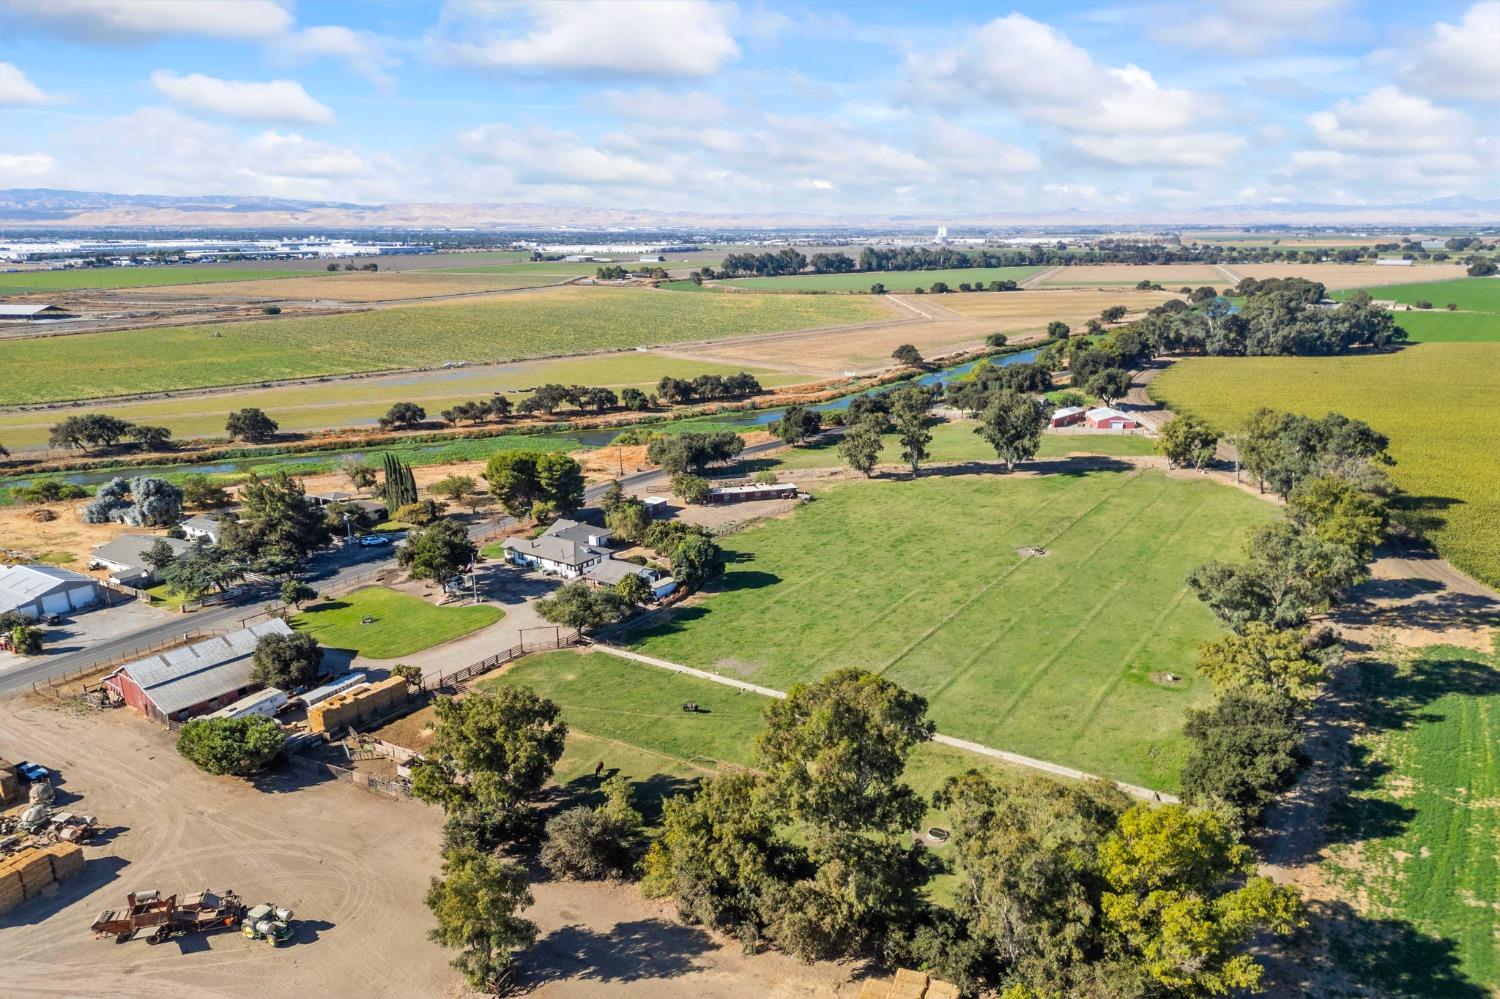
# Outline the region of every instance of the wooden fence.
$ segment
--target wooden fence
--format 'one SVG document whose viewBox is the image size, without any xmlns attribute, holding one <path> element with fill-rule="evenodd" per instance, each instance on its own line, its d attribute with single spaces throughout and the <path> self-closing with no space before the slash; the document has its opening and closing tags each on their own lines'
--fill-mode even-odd
<svg viewBox="0 0 1500 999">
<path fill-rule="evenodd" d="M 159 642 L 134 648 L 128 652 L 44 679 L 32 682 L 33 692 L 59 696 L 56 689 L 93 674 L 140 659 L 157 652 L 178 647 L 196 640 L 226 634 L 225 628 L 194 628 Z"/>
<path fill-rule="evenodd" d="M 441 674 L 435 678 L 424 679 L 423 689 L 434 692 L 466 692 L 469 688 L 468 681 L 491 670 L 531 652 L 549 651 L 572 647 L 581 644 L 584 640 L 577 631 L 564 631 L 560 629 L 551 629 L 554 633 L 551 638 L 531 639 L 523 638 L 522 642 L 450 674 Z"/>
</svg>

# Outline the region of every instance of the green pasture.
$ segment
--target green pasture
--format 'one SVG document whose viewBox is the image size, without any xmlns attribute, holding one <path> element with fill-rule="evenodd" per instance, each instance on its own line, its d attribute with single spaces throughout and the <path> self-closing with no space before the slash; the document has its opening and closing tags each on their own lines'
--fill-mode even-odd
<svg viewBox="0 0 1500 999">
<path fill-rule="evenodd" d="M 95 290 L 257 280 L 311 276 L 306 270 L 266 269 L 179 265 L 93 268 L 69 270 L 0 272 L 0 296 L 82 290 Z"/>
<path fill-rule="evenodd" d="M 1145 787 L 1175 788 L 1184 751 L 1181 725 L 1184 708 L 1205 702 L 1212 692 L 1191 671 L 1198 644 L 1220 632 L 1210 613 L 1190 594 L 1184 576 L 1204 560 L 1234 555 L 1251 528 L 1273 517 L 1271 505 L 1209 481 L 1170 478 L 1158 472 L 1096 471 L 1039 475 L 935 474 L 913 481 L 848 482 L 821 490 L 790 519 L 766 522 L 725 538 L 730 565 L 721 590 L 634 634 L 631 645 L 641 652 L 781 689 L 842 666 L 862 666 L 927 697 L 940 731 Z M 1047 550 L 1040 558 L 1020 553 L 1031 546 Z"/>
<path fill-rule="evenodd" d="M 868 292 L 875 283 L 883 284 L 889 292 L 912 292 L 916 287 L 929 288 L 935 281 L 943 281 L 956 291 L 960 283 L 988 282 L 995 280 L 1009 280 L 1020 281 L 1043 268 L 1029 266 L 1010 267 L 946 269 L 942 270 L 865 272 L 841 274 L 806 274 L 777 277 L 751 277 L 730 279 L 716 283 L 761 291 L 800 292 Z"/>
<path fill-rule="evenodd" d="M 1393 315 L 1397 324 L 1407 331 L 1410 342 L 1421 343 L 1462 342 L 1500 342 L 1500 314 L 1480 312 L 1436 310 L 1400 311 Z"/>
<path fill-rule="evenodd" d="M 609 654 L 565 651 L 528 656 L 481 686 L 524 685 L 559 704 L 569 728 L 567 748 L 555 776 L 560 784 L 582 796 L 598 788 L 592 773 L 600 761 L 608 772 L 617 768 L 635 784 L 638 801 L 654 819 L 661 799 L 714 772 L 722 764 L 753 767 L 755 742 L 763 726 L 764 697 L 708 681 L 626 660 Z M 907 764 L 906 781 L 928 798 L 951 776 L 970 768 L 999 767 L 992 761 L 945 746 L 927 743 L 916 750 Z M 698 714 L 681 711 L 684 701 L 699 704 Z M 941 823 L 942 815 L 932 812 L 928 821 Z"/>
<path fill-rule="evenodd" d="M 387 659 L 412 654 L 491 625 L 504 617 L 500 608 L 484 604 L 450 607 L 440 607 L 426 600 L 383 587 L 367 587 L 338 598 L 308 605 L 290 620 L 295 629 L 309 633 L 321 644 L 330 648 L 349 649 L 366 658 Z M 362 623 L 366 616 L 375 619 L 369 624 Z"/>
<path fill-rule="evenodd" d="M 643 352 L 629 352 L 436 371 L 390 378 L 336 380 L 212 394 L 196 394 L 88 407 L 136 423 L 168 427 L 176 438 L 222 437 L 228 412 L 246 407 L 260 408 L 277 421 L 283 431 L 298 432 L 375 423 L 396 401 L 412 401 L 424 406 L 431 419 L 456 403 L 503 393 L 516 400 L 532 387 L 548 383 L 597 385 L 619 390 L 631 386 L 652 392 L 662 376 L 690 379 L 698 374 L 730 374 L 747 370 L 768 387 L 806 382 L 810 376 L 745 366 L 695 360 Z M 0 412 L 0 441 L 11 449 L 44 446 L 51 426 L 69 413 L 55 409 Z"/>
<path fill-rule="evenodd" d="M 443 365 L 455 361 L 486 363 L 889 319 L 891 314 L 877 302 L 860 298 L 753 295 L 674 295 L 650 289 L 570 288 L 521 295 L 372 310 L 331 316 L 164 328 L 0 341 L 0 368 L 7 376 L 0 390 L 0 405 L 93 398 L 198 387 L 251 384 L 267 380 Z"/>
<path fill-rule="evenodd" d="M 1226 433 L 1235 430 L 1251 412 L 1262 406 L 1318 417 L 1332 410 L 1365 421 L 1390 437 L 1390 450 L 1397 462 L 1389 472 L 1427 527 L 1440 553 L 1465 571 L 1493 585 L 1500 584 L 1500 464 L 1494 459 L 1500 448 L 1500 343 L 1436 343 L 1419 344 L 1389 354 L 1329 357 L 1193 358 L 1175 363 L 1151 384 L 1152 395 L 1172 408 L 1193 412 Z"/>
<path fill-rule="evenodd" d="M 1044 433 L 1037 457 L 1042 459 L 1063 457 L 1076 453 L 1112 456 L 1154 455 L 1154 439 L 1132 435 L 1096 435 Z M 974 432 L 975 422 L 967 419 L 936 424 L 932 429 L 929 463 L 943 463 L 997 460 L 993 447 Z M 767 469 L 788 470 L 839 467 L 846 464 L 838 451 L 838 439 L 825 439 L 792 448 L 767 457 L 748 459 L 740 464 L 745 472 Z M 900 446 L 894 436 L 888 436 L 880 456 L 880 465 L 905 466 L 900 457 Z"/>
<path fill-rule="evenodd" d="M 1336 927 L 1335 952 L 1346 971 L 1381 996 L 1483 999 L 1500 991 L 1500 749 L 1500 670 L 1496 658 L 1470 650 L 1443 647 L 1428 649 L 1404 662 L 1366 662 L 1361 671 L 1369 722 L 1353 757 L 1353 791 L 1335 814 L 1325 871 L 1354 903 L 1355 915 Z"/>
<path fill-rule="evenodd" d="M 1500 313 L 1500 277 L 1462 278 L 1445 281 L 1379 286 L 1362 289 L 1374 299 L 1391 301 L 1413 306 L 1420 301 L 1430 301 L 1435 310 L 1445 310 L 1448 304 L 1455 304 L 1460 311 Z M 1333 297 L 1343 299 L 1350 297 L 1355 291 L 1336 292 Z M 1398 317 L 1404 321 L 1408 313 L 1401 312 Z"/>
</svg>

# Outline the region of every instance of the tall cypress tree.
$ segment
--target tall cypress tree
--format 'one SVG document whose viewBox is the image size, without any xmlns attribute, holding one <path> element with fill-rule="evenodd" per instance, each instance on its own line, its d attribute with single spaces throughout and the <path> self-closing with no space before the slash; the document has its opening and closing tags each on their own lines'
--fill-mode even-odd
<svg viewBox="0 0 1500 999">
<path fill-rule="evenodd" d="M 417 501 L 417 492 L 414 476 L 409 465 L 401 461 L 393 454 L 388 452 L 383 455 L 383 473 L 382 496 L 389 510 L 394 513 L 398 508 Z"/>
</svg>

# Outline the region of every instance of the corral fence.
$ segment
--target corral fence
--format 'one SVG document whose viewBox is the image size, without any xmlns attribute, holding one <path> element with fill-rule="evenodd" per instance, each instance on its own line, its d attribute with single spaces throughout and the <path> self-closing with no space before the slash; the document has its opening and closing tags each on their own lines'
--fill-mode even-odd
<svg viewBox="0 0 1500 999">
<path fill-rule="evenodd" d="M 470 689 L 469 681 L 476 677 L 529 653 L 556 650 L 573 647 L 586 642 L 579 632 L 558 627 L 523 629 L 520 643 L 454 672 L 424 679 L 423 689 L 433 692 L 450 693 L 466 692 Z M 540 636 L 528 636 L 527 632 L 541 632 Z"/>
<path fill-rule="evenodd" d="M 413 800 L 408 783 L 404 780 L 384 778 L 322 761 L 316 760 L 291 752 L 286 758 L 293 766 L 306 772 L 345 782 L 372 792 L 403 800 Z"/>
<path fill-rule="evenodd" d="M 192 629 L 154 643 L 133 648 L 126 652 L 44 679 L 33 681 L 32 686 L 33 692 L 44 694 L 63 700 L 78 697 L 79 693 L 66 693 L 61 690 L 87 677 L 142 658 L 151 654 L 179 647 L 197 640 L 226 634 L 226 629 L 218 627 Z M 83 693 L 89 693 L 92 685 L 87 685 Z"/>
</svg>

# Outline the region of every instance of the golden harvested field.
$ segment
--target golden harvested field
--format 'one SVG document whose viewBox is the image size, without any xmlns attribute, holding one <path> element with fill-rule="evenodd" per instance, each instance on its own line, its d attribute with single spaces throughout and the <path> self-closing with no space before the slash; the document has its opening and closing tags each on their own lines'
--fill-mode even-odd
<svg viewBox="0 0 1500 999">
<path fill-rule="evenodd" d="M 890 353 L 899 345 L 909 343 L 929 358 L 980 345 L 988 334 L 1002 331 L 1013 341 L 1040 336 L 1050 321 L 1060 319 L 1077 328 L 1108 306 L 1124 304 L 1134 313 L 1142 312 L 1174 296 L 1163 293 L 1088 289 L 910 296 L 884 295 L 885 302 L 907 305 L 932 317 L 911 322 L 820 332 L 816 331 L 687 347 L 682 353 L 728 363 L 793 363 L 829 373 L 871 370 L 891 365 Z"/>
<path fill-rule="evenodd" d="M 1178 295 L 1161 292 L 1142 292 L 1129 288 L 1103 290 L 1095 289 L 1030 290 L 1021 292 L 941 295 L 941 306 L 970 319 L 981 319 L 991 323 L 991 330 L 1007 333 L 1043 329 L 1052 320 L 1061 320 L 1072 325 L 1079 325 L 1096 316 L 1104 309 L 1116 305 L 1124 305 L 1132 313 L 1144 312 Z"/>
<path fill-rule="evenodd" d="M 374 302 L 533 287 L 565 281 L 568 275 L 487 273 L 449 273 L 433 271 L 408 271 L 392 273 L 343 273 L 299 278 L 271 279 L 253 282 L 213 283 L 159 287 L 132 291 L 131 298 L 186 300 L 211 299 L 220 301 L 327 300 L 351 302 Z"/>
<path fill-rule="evenodd" d="M 1299 277 L 1323 283 L 1329 290 L 1353 289 L 1386 285 L 1439 281 L 1459 278 L 1466 276 L 1466 268 L 1457 264 L 1419 264 L 1407 267 L 1367 264 L 1292 264 L 1270 263 L 1266 264 L 1227 264 L 1224 268 L 1240 277 L 1251 277 L 1260 280 L 1276 277 Z"/>
<path fill-rule="evenodd" d="M 766 388 L 809 381 L 811 375 L 782 372 L 741 364 L 722 364 L 636 351 L 620 353 L 290 385 L 259 389 L 230 390 L 132 402 L 90 403 L 75 407 L 0 412 L 0 440 L 13 450 L 44 446 L 51 426 L 73 413 L 102 411 L 134 423 L 167 426 L 178 438 L 222 436 L 228 412 L 245 407 L 262 408 L 287 432 L 373 424 L 395 401 L 413 401 L 423 406 L 432 418 L 455 403 L 503 392 L 517 400 L 523 391 L 544 383 L 580 384 L 618 389 L 630 386 L 651 390 L 663 375 L 688 379 L 700 374 L 729 374 L 748 369 Z"/>
<path fill-rule="evenodd" d="M 1217 287 L 1224 285 L 1228 280 L 1225 274 L 1215 266 L 1204 264 L 1173 264 L 1151 265 L 1101 264 L 1061 267 L 1039 283 L 1042 288 L 1069 287 L 1132 287 L 1144 279 L 1156 282 L 1173 291 L 1185 286 L 1211 285 Z"/>
<path fill-rule="evenodd" d="M 48 522 L 35 522 L 29 516 L 37 507 L 18 505 L 0 507 L 0 547 L 28 552 L 34 557 L 86 573 L 93 548 L 124 534 L 148 534 L 159 533 L 150 529 L 115 523 L 103 524 L 90 524 L 83 521 L 79 513 L 91 498 L 45 504 L 45 508 L 56 513 L 56 519 Z M 105 573 L 94 573 L 102 577 Z"/>
</svg>

